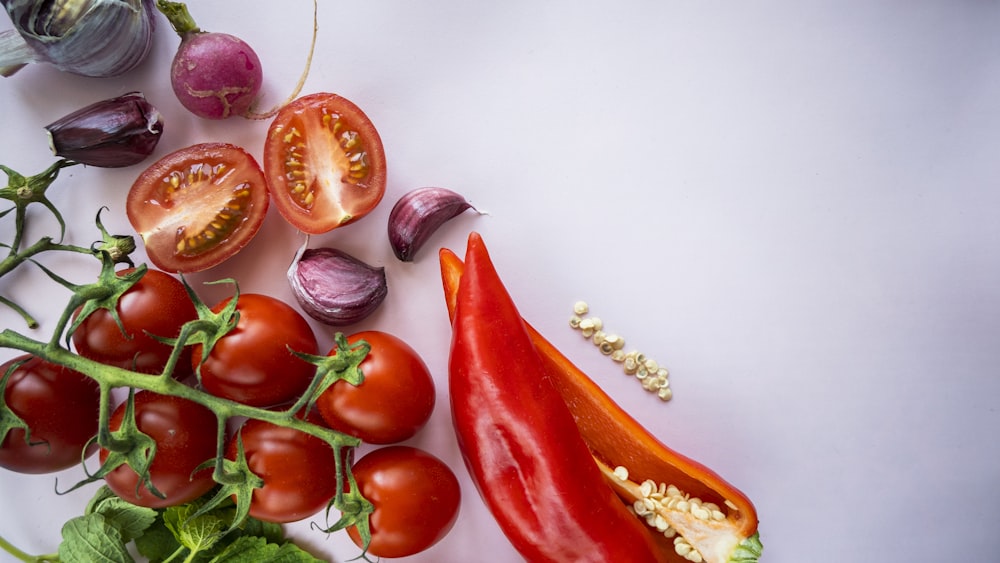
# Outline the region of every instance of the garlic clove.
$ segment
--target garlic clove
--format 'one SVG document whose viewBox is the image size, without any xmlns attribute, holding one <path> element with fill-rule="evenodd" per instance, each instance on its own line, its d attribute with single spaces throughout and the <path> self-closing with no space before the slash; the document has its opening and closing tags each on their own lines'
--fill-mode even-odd
<svg viewBox="0 0 1000 563">
<path fill-rule="evenodd" d="M 0 39 L 0 75 L 10 76 L 25 64 L 31 62 L 49 62 L 60 70 L 85 76 L 98 77 L 118 76 L 138 66 L 150 53 L 155 25 L 156 9 L 153 0 L 55 0 L 51 1 L 27 0 L 0 0 L 9 15 L 20 38 L 8 34 Z"/>
<path fill-rule="evenodd" d="M 403 195 L 396 203 L 390 213 L 388 224 L 389 240 L 395 255 L 403 262 L 413 261 L 414 256 L 432 234 L 448 221 L 469 209 L 476 210 L 463 196 L 447 188 L 433 187 L 426 187 L 413 190 Z"/>
<path fill-rule="evenodd" d="M 297 300 L 304 312 L 319 321 L 332 326 L 345 326 L 359 322 L 374 312 L 387 296 L 387 282 L 384 268 L 371 266 L 344 252 L 333 248 L 306 249 L 304 244 L 287 272 L 288 279 Z"/>
<path fill-rule="evenodd" d="M 153 152 L 162 134 L 163 124 L 160 113 L 138 92 L 132 92 L 119 97 L 97 102 L 74 112 L 46 126 L 53 152 L 58 156 L 88 165 L 107 168 L 129 166 L 141 162 Z"/>
</svg>

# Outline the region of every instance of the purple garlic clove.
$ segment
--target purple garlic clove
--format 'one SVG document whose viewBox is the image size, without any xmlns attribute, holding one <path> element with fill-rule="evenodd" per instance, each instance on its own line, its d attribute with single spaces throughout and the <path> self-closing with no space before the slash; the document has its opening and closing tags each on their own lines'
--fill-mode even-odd
<svg viewBox="0 0 1000 563">
<path fill-rule="evenodd" d="M 387 286 L 384 268 L 371 266 L 340 250 L 329 248 L 307 249 L 302 248 L 288 272 L 288 279 L 297 300 L 304 311 L 316 320 L 332 326 L 345 326 L 359 322 L 374 312 L 387 296 Z"/>
<path fill-rule="evenodd" d="M 74 112 L 46 126 L 53 152 L 58 156 L 87 165 L 106 168 L 123 167 L 139 163 L 151 154 L 162 136 L 163 124 L 160 113 L 138 92 L 132 92 L 119 97 L 97 102 Z"/>
<path fill-rule="evenodd" d="M 432 234 L 448 221 L 468 209 L 476 210 L 464 197 L 449 189 L 434 187 L 426 187 L 413 190 L 403 195 L 396 203 L 390 213 L 388 223 L 389 240 L 395 255 L 403 262 L 413 261 L 414 256 Z"/>
</svg>

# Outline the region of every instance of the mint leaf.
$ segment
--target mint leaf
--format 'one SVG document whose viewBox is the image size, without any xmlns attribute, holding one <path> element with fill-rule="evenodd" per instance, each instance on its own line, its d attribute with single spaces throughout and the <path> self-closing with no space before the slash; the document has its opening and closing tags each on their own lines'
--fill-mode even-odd
<svg viewBox="0 0 1000 563">
<path fill-rule="evenodd" d="M 62 528 L 62 535 L 63 539 L 58 550 L 60 559 L 64 563 L 91 563 L 97 561 L 104 563 L 133 563 L 133 559 L 128 552 L 120 532 L 108 522 L 104 515 L 95 513 L 70 519 Z"/>
<path fill-rule="evenodd" d="M 209 549 L 216 544 L 221 537 L 224 525 L 223 521 L 215 516 L 207 515 L 203 515 L 191 519 L 181 526 L 178 538 L 182 545 L 189 548 L 192 552 L 197 553 Z"/>
<path fill-rule="evenodd" d="M 241 536 L 232 543 L 218 555 L 209 562 L 212 563 L 264 563 L 270 560 L 277 553 L 279 546 L 275 544 L 270 544 L 263 537 Z"/>
<path fill-rule="evenodd" d="M 153 509 L 135 505 L 115 496 L 107 498 L 97 503 L 94 509 L 94 513 L 103 515 L 109 524 L 118 529 L 125 543 L 141 536 L 156 520 L 157 512 Z"/>
<path fill-rule="evenodd" d="M 166 526 L 161 519 L 157 519 L 153 525 L 146 530 L 143 534 L 135 539 L 134 542 L 139 554 L 153 562 L 163 561 L 167 559 L 182 547 L 173 534 Z"/>
<path fill-rule="evenodd" d="M 216 544 L 223 534 L 224 527 L 229 523 L 212 513 L 195 515 L 199 508 L 195 503 L 167 508 L 163 514 L 163 521 L 167 528 L 182 545 L 195 553 L 209 549 Z"/>
<path fill-rule="evenodd" d="M 208 563 L 323 563 L 323 561 L 316 558 L 296 545 L 290 542 L 281 544 L 269 543 L 264 537 L 242 536 L 236 540 L 217 556 Z"/>
<path fill-rule="evenodd" d="M 266 522 L 249 516 L 240 527 L 240 532 L 244 535 L 261 537 L 265 539 L 270 543 L 281 544 L 286 542 L 283 529 L 281 525 L 276 523 Z"/>
</svg>

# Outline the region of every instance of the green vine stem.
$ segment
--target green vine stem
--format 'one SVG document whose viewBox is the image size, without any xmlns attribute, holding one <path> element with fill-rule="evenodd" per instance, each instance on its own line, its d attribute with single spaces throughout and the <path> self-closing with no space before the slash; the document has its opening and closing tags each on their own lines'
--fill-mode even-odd
<svg viewBox="0 0 1000 563">
<path fill-rule="evenodd" d="M 342 462 L 340 452 L 344 447 L 355 447 L 361 444 L 359 439 L 306 421 L 297 417 L 294 407 L 286 410 L 271 410 L 247 405 L 212 395 L 195 387 L 190 386 L 171 377 L 170 371 L 157 375 L 144 374 L 100 363 L 80 356 L 62 347 L 30 338 L 10 329 L 0 330 L 0 347 L 19 350 L 84 374 L 98 382 L 105 394 L 114 388 L 130 388 L 183 398 L 210 408 L 221 420 L 243 417 L 255 419 L 290 428 L 312 435 L 329 444 L 338 456 L 338 463 Z"/>
<path fill-rule="evenodd" d="M 25 563 L 56 563 L 60 561 L 58 554 L 51 554 L 35 556 L 26 553 L 9 542 L 2 536 L 0 536 L 0 549 L 11 555 L 16 559 Z"/>
</svg>

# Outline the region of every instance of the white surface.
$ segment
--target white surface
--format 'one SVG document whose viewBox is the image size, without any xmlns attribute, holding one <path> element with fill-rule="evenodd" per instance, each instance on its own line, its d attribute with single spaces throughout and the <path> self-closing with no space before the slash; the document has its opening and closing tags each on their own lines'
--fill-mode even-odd
<svg viewBox="0 0 1000 563">
<path fill-rule="evenodd" d="M 389 271 L 390 298 L 364 326 L 394 331 L 420 349 L 442 386 L 431 424 L 413 442 L 446 459 L 464 479 L 461 519 L 447 539 L 411 561 L 518 561 L 465 477 L 450 428 L 445 369 L 449 335 L 434 255 L 437 245 L 463 250 L 467 231 L 480 230 L 524 315 L 665 442 L 716 469 L 756 501 L 767 563 L 867 561 L 984 561 L 997 559 L 1000 449 L 996 441 L 1000 318 L 1000 3 L 983 0 L 708 2 L 320 2 L 320 34 L 313 68 L 303 93 L 332 90 L 353 100 L 370 115 L 384 139 L 390 168 L 389 194 L 373 216 L 312 243 L 338 246 Z M 205 122 L 185 114 L 169 92 L 167 69 L 177 39 L 162 25 L 153 55 L 141 69 L 117 80 L 86 79 L 35 66 L 0 82 L 0 161 L 28 174 L 52 162 L 40 126 L 92 101 L 141 88 L 166 117 L 166 132 L 156 156 L 195 142 L 219 140 L 241 144 L 259 156 L 267 122 Z M 299 75 L 310 32 L 310 1 L 241 3 L 250 17 L 235 19 L 223 3 L 191 2 L 202 28 L 238 34 L 256 46 L 266 70 L 265 107 L 283 99 Z M 57 498 L 51 476 L 24 476 L 0 473 L 0 533 L 30 552 L 53 552 L 61 523 L 81 510 L 89 491 Z M 467 215 L 448 224 L 412 265 L 396 262 L 386 242 L 385 219 L 400 194 L 425 184 L 457 189 L 490 216 Z M 103 204 L 111 231 L 129 232 L 123 197 L 141 166 L 124 170 L 68 169 L 53 190 L 76 242 L 90 242 L 93 214 Z M 611 329 L 671 368 L 675 400 L 662 405 L 566 326 L 571 305 L 584 298 Z M 245 289 L 289 297 L 283 273 L 301 239 L 274 213 L 257 240 L 238 257 L 193 281 L 235 276 Z M 2 281 L 2 293 L 33 297 L 52 314 L 65 295 L 31 271 Z M 358 554 L 344 533 L 326 539 L 303 523 L 293 533 L 341 562 Z M 5 310 L 2 326 L 20 326 Z M 64 486 L 79 473 L 57 475 Z"/>
</svg>

